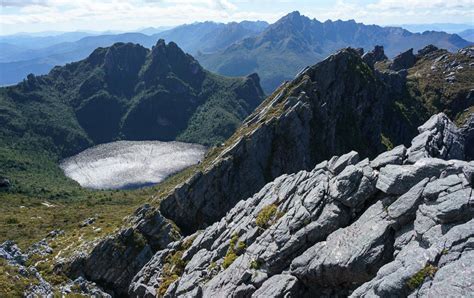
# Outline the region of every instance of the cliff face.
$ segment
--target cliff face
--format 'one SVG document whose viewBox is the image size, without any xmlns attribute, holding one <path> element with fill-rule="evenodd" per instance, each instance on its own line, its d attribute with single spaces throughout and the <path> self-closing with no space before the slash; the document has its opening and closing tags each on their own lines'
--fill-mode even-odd
<svg viewBox="0 0 474 298">
<path fill-rule="evenodd" d="M 388 94 L 381 81 L 376 78 L 373 71 L 364 63 L 356 52 L 349 49 L 338 53 L 301 74 L 293 81 L 282 86 L 250 117 L 246 121 L 212 166 L 181 187 L 162 201 L 160 209 L 163 215 L 173 219 L 186 233 L 215 222 L 240 200 L 256 192 L 266 183 L 283 174 L 313 167 L 317 162 L 328 158 L 333 154 L 340 154 L 354 149 L 360 151 L 363 156 L 373 155 L 381 150 L 380 137 L 380 127 L 383 106 Z"/>
<path fill-rule="evenodd" d="M 354 151 L 318 164 L 313 169 L 279 177 L 266 185 L 255 195 L 238 203 L 219 222 L 159 251 L 133 279 L 128 293 L 133 297 L 154 297 L 158 294 L 167 297 L 284 297 L 293 297 L 321 295 L 384 296 L 405 296 L 411 294 L 426 296 L 450 295 L 462 296 L 473 292 L 473 256 L 468 248 L 474 239 L 473 199 L 474 163 L 464 161 L 466 135 L 443 114 L 437 114 L 419 129 L 420 135 L 413 139 L 412 146 L 408 149 L 401 145 L 372 159 L 363 159 Z"/>
<path fill-rule="evenodd" d="M 433 176 L 444 186 L 446 176 L 456 175 L 453 193 L 460 187 L 470 196 L 472 163 L 459 161 L 472 159 L 472 118 L 466 117 L 472 107 L 472 95 L 462 96 L 472 83 L 465 79 L 468 68 L 457 70 L 458 81 L 443 80 L 436 88 L 453 88 L 457 93 L 445 102 L 446 107 L 464 107 L 449 114 L 456 119 L 468 119 L 468 125 L 459 130 L 444 114 L 433 117 L 417 131 L 417 127 L 428 119 L 433 105 L 425 100 L 424 90 L 416 80 L 418 68 L 436 62 L 442 56 L 462 61 L 463 68 L 469 65 L 471 49 L 455 54 L 428 48 L 411 59 L 404 60 L 410 52 L 393 61 L 386 60 L 379 47 L 362 57 L 359 50 L 346 49 L 303 71 L 292 81 L 284 84 L 262 103 L 229 140 L 212 151 L 192 175 L 163 197 L 159 207 L 138 220 L 151 229 L 144 232 L 136 227 L 131 229 L 144 236 L 144 246 L 129 246 L 120 233 L 95 247 L 91 255 L 84 255 L 71 261 L 67 270 L 71 275 L 84 275 L 123 295 L 133 277 L 130 293 L 134 295 L 155 294 L 156 290 L 174 296 L 184 295 L 209 296 L 219 293 L 250 295 L 275 289 L 275 294 L 323 291 L 329 294 L 347 294 L 374 277 L 380 268 L 395 258 L 395 253 L 411 240 L 420 241 L 419 237 L 406 240 L 403 231 L 423 234 L 411 226 L 417 216 L 417 207 L 426 205 L 435 195 L 421 196 Z M 163 235 L 150 219 L 163 217 L 174 222 L 187 238 L 164 247 L 151 244 Z M 94 276 L 90 260 L 125 246 L 131 251 L 118 253 L 104 265 L 103 273 Z M 138 258 L 141 264 L 149 263 L 134 278 L 139 266 L 129 266 L 125 277 L 119 282 L 115 276 L 121 267 L 114 264 L 135 264 Z M 468 222 L 472 213 L 468 211 L 465 218 L 448 221 L 449 225 Z M 344 262 L 332 253 L 339 244 Z M 327 255 L 328 263 L 322 258 L 309 266 L 318 254 Z M 423 181 L 418 187 L 420 195 L 413 195 L 409 191 Z M 442 224 L 434 212 L 428 220 Z M 392 70 L 393 65 L 404 65 L 410 69 Z M 387 215 L 391 207 L 397 215 Z M 148 247 L 152 253 L 140 254 Z M 193 234 L 201 228 L 204 232 Z M 392 144 L 403 144 L 394 148 Z"/>
<path fill-rule="evenodd" d="M 164 216 L 173 220 L 186 234 L 206 226 L 219 219 L 240 200 L 258 191 L 264 184 L 285 173 L 293 173 L 304 169 L 309 171 L 317 162 L 355 149 L 363 157 L 372 157 L 395 144 L 408 144 L 416 134 L 416 128 L 429 118 L 434 111 L 449 111 L 450 117 L 459 118 L 474 106 L 474 98 L 469 88 L 473 87 L 469 77 L 474 74 L 467 61 L 472 61 L 472 52 L 452 55 L 429 47 L 416 56 L 412 54 L 411 64 L 405 66 L 410 68 L 395 71 L 365 62 L 358 51 L 350 49 L 343 50 L 310 68 L 303 71 L 292 81 L 284 84 L 257 109 L 226 144 L 225 148 L 209 167 L 179 187 L 161 202 L 160 210 Z M 468 69 L 459 71 L 457 81 L 435 80 L 436 86 L 426 86 L 427 79 L 419 79 L 420 71 L 433 63 L 439 63 L 440 57 L 445 57 L 447 66 L 454 61 L 465 61 L 461 64 Z M 410 51 L 391 62 L 386 60 L 378 64 L 401 64 Z M 446 69 L 438 65 L 438 70 L 430 70 L 427 76 L 438 76 Z M 454 90 L 440 98 L 431 94 L 440 94 L 443 89 Z"/>
</svg>

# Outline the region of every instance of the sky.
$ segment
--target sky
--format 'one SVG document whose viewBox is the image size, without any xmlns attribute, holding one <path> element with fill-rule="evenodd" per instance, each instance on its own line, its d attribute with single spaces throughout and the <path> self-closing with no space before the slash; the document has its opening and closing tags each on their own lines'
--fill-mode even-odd
<svg viewBox="0 0 474 298">
<path fill-rule="evenodd" d="M 0 31 L 1 35 L 23 32 L 58 31 L 129 31 L 147 27 L 172 26 L 206 20 L 222 22 L 249 20 L 264 20 L 272 23 L 289 12 L 297 10 L 309 17 L 323 21 L 329 19 L 351 19 L 368 24 L 388 25 L 401 24 L 456 23 L 474 24 L 474 0 L 305 0 L 142 0 L 1 0 Z"/>
</svg>

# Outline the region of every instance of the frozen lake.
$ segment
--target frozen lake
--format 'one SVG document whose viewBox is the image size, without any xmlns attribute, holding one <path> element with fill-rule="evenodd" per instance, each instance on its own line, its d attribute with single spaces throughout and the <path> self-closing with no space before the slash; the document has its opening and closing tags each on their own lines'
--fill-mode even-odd
<svg viewBox="0 0 474 298">
<path fill-rule="evenodd" d="M 167 177 L 185 168 L 198 163 L 204 156 L 206 148 L 200 145 L 177 142 L 139 141 L 117 141 L 92 147 L 76 155 L 63 160 L 60 165 L 66 176 L 76 181 L 85 188 L 100 189 L 126 189 L 142 187 L 158 183 L 162 181 Z"/>
</svg>

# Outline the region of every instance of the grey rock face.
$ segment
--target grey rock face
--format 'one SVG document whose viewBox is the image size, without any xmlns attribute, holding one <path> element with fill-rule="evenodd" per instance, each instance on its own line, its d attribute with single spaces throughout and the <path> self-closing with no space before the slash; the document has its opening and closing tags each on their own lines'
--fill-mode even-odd
<svg viewBox="0 0 474 298">
<path fill-rule="evenodd" d="M 283 274 L 279 275 L 275 275 L 266 280 L 259 289 L 252 293 L 252 297 L 258 298 L 269 297 L 299 297 L 300 288 L 300 283 L 297 278 L 291 275 L 287 274 Z"/>
<path fill-rule="evenodd" d="M 0 245 L 0 258 L 2 258 L 14 264 L 16 264 L 23 265 L 26 261 L 28 257 L 27 255 L 22 253 L 19 247 L 12 241 L 7 240 Z"/>
<path fill-rule="evenodd" d="M 159 212 L 155 212 L 150 206 L 146 205 L 137 210 L 134 216 L 131 220 L 132 227 L 124 229 L 117 234 L 109 237 L 99 243 L 89 254 L 79 253 L 72 258 L 65 266 L 62 270 L 66 271 L 70 277 L 84 277 L 91 281 L 97 282 L 107 289 L 115 294 L 120 295 L 127 293 L 130 282 L 133 277 L 153 256 L 155 251 L 165 248 L 168 244 L 180 237 L 173 227 L 167 220 L 163 218 Z"/>
<path fill-rule="evenodd" d="M 422 180 L 427 177 L 432 177 L 439 178 L 442 173 L 462 172 L 463 166 L 467 165 L 451 161 L 445 161 L 440 159 L 428 158 L 422 158 L 413 165 L 388 165 L 380 169 L 379 177 L 377 181 L 376 187 L 386 193 L 399 195 L 404 193 L 410 189 L 413 186 Z"/>
<path fill-rule="evenodd" d="M 473 263 L 469 247 L 474 243 L 474 195 L 471 181 L 466 174 L 473 170 L 474 164 L 458 160 L 445 160 L 427 156 L 411 164 L 403 147 L 398 147 L 371 160 L 360 160 L 356 151 L 321 163 L 310 170 L 281 176 L 266 185 L 255 195 L 238 203 L 221 220 L 206 228 L 157 252 L 153 257 L 134 277 L 128 291 L 131 297 L 155 296 L 167 277 L 169 268 L 173 268 L 172 256 L 179 254 L 184 265 L 181 273 L 165 288 L 167 297 L 295 297 L 321 295 L 386 296 L 429 295 L 449 295 L 449 290 L 457 296 L 472 292 L 472 268 L 464 265 Z M 457 279 L 451 276 L 457 269 L 460 275 Z"/>
<path fill-rule="evenodd" d="M 465 159 L 468 160 L 474 160 L 474 114 L 472 114 L 467 120 L 464 125 L 461 129 L 462 131 L 462 135 L 464 136 L 465 140 Z M 474 98 L 474 91 L 472 95 Z"/>
<path fill-rule="evenodd" d="M 305 285 L 310 286 L 315 290 L 319 288 L 337 288 L 347 284 L 359 284 L 370 279 L 373 274 L 385 263 L 390 259 L 392 252 L 390 247 L 391 237 L 390 222 L 384 208 L 389 202 L 382 200 L 372 206 L 353 224 L 346 228 L 340 229 L 329 235 L 326 241 L 319 242 L 292 261 L 290 272 L 303 281 Z"/>
<path fill-rule="evenodd" d="M 385 55 L 383 46 L 376 45 L 373 50 L 362 55 L 362 58 L 365 63 L 371 67 L 373 67 L 376 62 L 381 61 L 388 60 L 387 56 Z"/>
<path fill-rule="evenodd" d="M 106 294 L 103 290 L 96 286 L 96 284 L 88 281 L 82 277 L 78 277 L 78 278 L 73 281 L 72 281 L 61 287 L 61 293 L 66 296 L 74 291 L 78 291 L 76 290 L 79 289 L 81 295 L 92 297 L 111 298 L 112 296 L 107 293 Z M 75 288 L 74 290 L 71 288 Z"/>
<path fill-rule="evenodd" d="M 308 246 L 324 238 L 339 227 L 345 226 L 351 218 L 351 207 L 345 207 L 344 202 L 349 206 L 357 205 L 347 198 L 348 193 L 344 193 L 341 197 L 333 198 L 330 194 L 330 184 L 340 185 L 339 180 L 357 192 L 363 184 L 362 180 L 366 177 L 373 179 L 374 172 L 368 165 L 368 161 L 363 161 L 353 165 L 347 165 L 358 160 L 357 154 L 352 152 L 344 156 L 333 158 L 331 162 L 319 165 L 311 172 L 302 171 L 291 175 L 284 175 L 267 185 L 258 193 L 248 200 L 239 202 L 224 218 L 197 235 L 191 246 L 183 254 L 183 260 L 187 262 L 184 272 L 174 288 L 171 296 L 186 295 L 200 286 L 203 296 L 236 295 L 242 291 L 252 293 L 272 275 L 279 274 L 290 265 L 292 259 Z M 135 277 L 130 288 L 130 294 L 138 296 L 156 293 L 149 289 L 159 284 L 166 258 L 163 254 L 171 254 L 172 250 L 159 252 Z M 237 236 L 240 242 L 245 243 L 246 248 L 227 270 L 223 270 L 224 257 L 228 254 L 230 241 L 233 235 Z M 294 293 L 297 288 L 294 277 L 285 276 L 286 286 L 275 291 L 287 291 Z M 275 208 L 274 212 L 265 219 L 269 227 L 257 225 L 257 218 L 262 217 L 263 212 L 271 207 Z M 353 168 L 362 175 L 357 181 L 345 180 L 345 171 Z M 346 167 L 336 176 L 333 171 L 341 170 L 339 163 L 333 161 L 338 161 Z M 366 192 L 367 196 L 358 200 L 359 205 L 374 192 Z M 371 189 L 375 191 L 375 181 L 368 180 L 372 185 Z"/>
<path fill-rule="evenodd" d="M 412 140 L 412 144 L 407 153 L 408 157 L 408 162 L 413 163 L 421 158 L 430 156 L 445 159 L 458 159 L 463 160 L 465 155 L 464 150 L 465 137 L 446 115 L 441 113 L 441 114 L 434 115 L 423 125 L 418 128 L 420 134 Z"/>
<path fill-rule="evenodd" d="M 403 161 L 406 157 L 406 150 L 407 150 L 404 145 L 399 145 L 391 150 L 383 153 L 378 156 L 373 160 L 370 162 L 370 166 L 377 169 L 389 164 L 397 165 L 401 165 Z"/>
<path fill-rule="evenodd" d="M 350 76 L 360 76 L 351 65 L 358 64 L 369 70 L 357 52 L 351 49 L 345 49 L 301 73 L 291 87 L 287 86 L 270 98 L 268 102 L 246 120 L 242 129 L 211 166 L 176 188 L 174 192 L 162 201 L 160 211 L 166 217 L 171 219 L 186 233 L 192 233 L 197 229 L 205 227 L 217 221 L 240 200 L 250 197 L 266 184 L 282 174 L 312 169 L 317 163 L 334 155 L 340 155 L 355 149 L 363 156 L 374 155 L 381 150 L 379 141 L 382 118 L 383 99 L 387 97 L 384 85 L 373 75 L 366 78 L 353 80 L 347 84 L 340 84 Z M 364 92 L 356 97 L 357 92 L 363 88 Z M 342 135 L 350 135 L 353 137 L 341 138 Z M 372 144 L 367 147 L 360 144 Z M 366 117 L 367 113 L 373 116 Z"/>
<path fill-rule="evenodd" d="M 403 69 L 407 69 L 411 67 L 415 64 L 416 60 L 416 56 L 413 53 L 413 49 L 411 49 L 398 55 L 394 58 L 392 64 L 391 62 L 390 68 L 391 70 L 398 71 Z"/>
</svg>

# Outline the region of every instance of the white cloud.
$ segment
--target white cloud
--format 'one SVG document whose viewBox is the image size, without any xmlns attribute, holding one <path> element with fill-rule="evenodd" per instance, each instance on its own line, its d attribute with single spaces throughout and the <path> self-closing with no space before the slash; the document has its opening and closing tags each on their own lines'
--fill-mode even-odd
<svg viewBox="0 0 474 298">
<path fill-rule="evenodd" d="M 1 0 L 0 2 L 2 7 L 25 7 L 35 5 L 47 5 L 48 1 L 46 0 Z"/>
<path fill-rule="evenodd" d="M 473 22 L 474 8 L 473 0 L 413 0 L 400 2 L 399 0 L 378 0 L 374 2 L 366 0 L 317 0 L 190 0 L 19 0 L 0 0 L 2 4 L 0 23 L 1 32 L 52 30 L 131 30 L 141 27 L 172 25 L 208 20 L 228 22 L 248 19 L 273 21 L 287 13 L 294 10 L 299 10 L 304 14 L 323 21 L 327 19 L 354 19 L 359 22 L 383 24 L 450 22 Z"/>
<path fill-rule="evenodd" d="M 175 25 L 189 22 L 209 20 L 231 20 L 234 14 L 239 13 L 237 7 L 229 0 L 104 0 L 100 1 L 86 0 L 77 1 L 59 0 L 41 0 L 41 5 L 39 0 L 32 0 L 28 1 L 18 1 L 13 4 L 19 9 L 11 13 L 2 13 L 0 23 L 2 30 L 12 28 L 17 25 L 32 26 L 39 28 L 59 26 L 65 30 L 102 30 L 115 29 L 130 30 L 144 26 Z M 4 1 L 8 6 L 12 7 L 12 1 Z M 79 24 L 80 28 L 70 28 Z"/>
<path fill-rule="evenodd" d="M 357 1 L 343 0 L 337 0 L 334 5 L 328 8 L 320 9 L 309 9 L 306 13 L 321 20 L 332 19 L 354 19 L 359 22 L 381 24 L 424 23 L 434 23 L 438 22 L 453 23 L 457 23 L 461 22 L 474 24 L 474 4 L 473 0 L 414 0 L 407 1 L 393 0 L 379 0 L 375 2 L 364 5 Z"/>
</svg>

